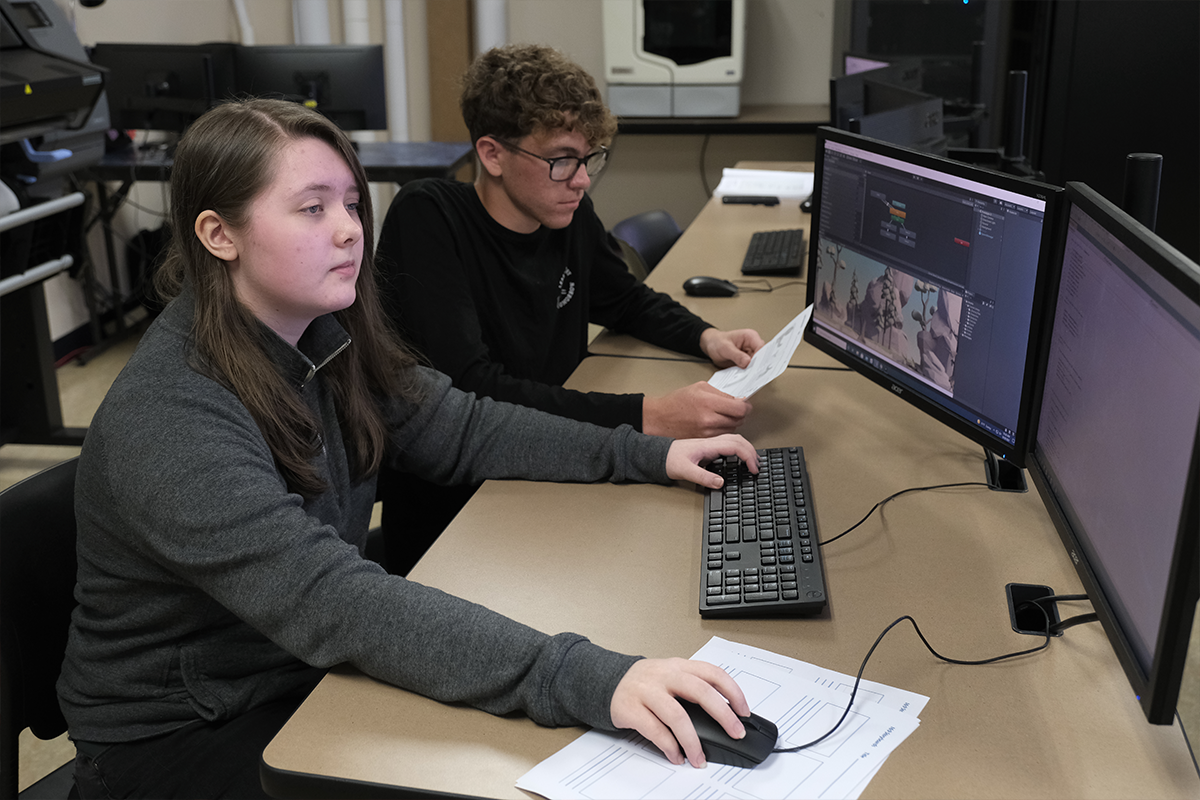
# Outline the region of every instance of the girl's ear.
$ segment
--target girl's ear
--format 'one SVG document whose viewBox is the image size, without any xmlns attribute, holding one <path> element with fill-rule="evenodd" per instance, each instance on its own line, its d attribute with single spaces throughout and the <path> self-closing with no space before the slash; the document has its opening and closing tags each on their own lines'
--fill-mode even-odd
<svg viewBox="0 0 1200 800">
<path fill-rule="evenodd" d="M 213 210 L 204 210 L 197 218 L 194 226 L 195 234 L 208 251 L 219 259 L 229 262 L 238 259 L 238 252 L 236 244 L 231 237 L 224 221 Z"/>
</svg>

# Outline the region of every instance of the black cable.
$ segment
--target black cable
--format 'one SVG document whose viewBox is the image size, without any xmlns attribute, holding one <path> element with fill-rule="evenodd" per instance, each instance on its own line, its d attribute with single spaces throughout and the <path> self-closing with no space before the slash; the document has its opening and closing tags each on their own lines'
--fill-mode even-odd
<svg viewBox="0 0 1200 800">
<path fill-rule="evenodd" d="M 953 659 L 942 655 L 934 649 L 918 626 L 914 618 L 909 615 L 904 615 L 887 626 L 877 638 L 862 661 L 854 682 L 850 696 L 842 715 L 831 729 L 816 739 L 801 745 L 787 748 L 775 748 L 772 753 L 792 753 L 807 749 L 823 741 L 835 733 L 845 720 L 853 706 L 866 666 L 874 652 L 888 632 L 905 620 L 909 621 L 924 645 L 936 658 L 950 664 L 968 666 L 986 665 L 1039 652 L 1047 648 L 1054 633 L 1049 612 L 1040 604 L 1049 601 L 1087 600 L 1087 595 L 1049 595 L 1030 600 L 1021 604 L 1020 609 L 1032 604 L 1045 615 L 1046 623 L 1045 641 L 1037 647 L 980 660 L 965 660 Z M 1085 621 L 1083 618 L 1096 615 L 1086 614 L 1073 619 Z"/>
<path fill-rule="evenodd" d="M 937 489 L 976 486 L 987 487 L 987 482 L 961 482 L 920 487 L 912 487 L 899 491 L 880 501 L 857 523 L 845 531 L 830 539 L 818 542 L 818 546 L 823 546 L 838 540 L 848 534 L 861 525 L 878 509 L 895 498 L 907 493 L 921 491 L 928 491 Z"/>
<path fill-rule="evenodd" d="M 762 292 L 769 293 L 782 288 L 793 285 L 803 285 L 804 281 L 800 280 L 789 280 L 779 284 L 772 284 L 767 280 L 763 278 L 741 278 L 731 281 L 739 286 L 739 290 L 749 292 Z M 760 284 L 764 287 L 762 288 L 746 284 Z"/>
<path fill-rule="evenodd" d="M 703 137 L 700 152 L 699 159 L 700 177 L 705 194 L 707 199 L 712 196 L 712 191 L 709 187 L 705 169 L 705 162 L 706 152 L 711 134 L 706 133 Z"/>
</svg>

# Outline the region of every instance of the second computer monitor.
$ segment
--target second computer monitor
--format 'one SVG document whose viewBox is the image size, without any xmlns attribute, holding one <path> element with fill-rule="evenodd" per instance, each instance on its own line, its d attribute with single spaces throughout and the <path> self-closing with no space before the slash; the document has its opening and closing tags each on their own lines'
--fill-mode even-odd
<svg viewBox="0 0 1200 800">
<path fill-rule="evenodd" d="M 1029 470 L 1149 722 L 1169 724 L 1174 718 L 1197 600 L 1200 502 L 1200 268 L 1093 190 L 1082 184 L 1067 184 L 1071 206 L 1052 326 L 1044 360 L 1046 378 Z"/>
<path fill-rule="evenodd" d="M 999 488 L 1022 489 L 1038 381 L 1035 368 L 1048 276 L 1059 241 L 1057 229 L 1062 190 L 829 128 L 818 131 L 807 300 L 814 308 L 806 340 L 983 446 L 989 457 L 989 479 Z"/>
</svg>

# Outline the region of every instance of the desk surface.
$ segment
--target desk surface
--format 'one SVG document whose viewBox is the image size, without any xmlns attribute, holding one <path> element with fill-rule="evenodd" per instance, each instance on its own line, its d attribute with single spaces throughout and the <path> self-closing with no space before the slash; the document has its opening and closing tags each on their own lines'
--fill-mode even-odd
<svg viewBox="0 0 1200 800">
<path fill-rule="evenodd" d="M 469 161 L 473 150 L 469 142 L 359 142 L 358 152 L 369 179 L 374 182 L 403 182 L 425 177 L 450 177 Z M 90 171 L 100 180 L 165 181 L 173 162 L 172 156 L 163 150 L 142 150 L 131 147 L 107 154 Z"/>
<path fill-rule="evenodd" d="M 797 201 L 785 201 L 776 206 L 726 205 L 717 198 L 712 198 L 646 279 L 647 286 L 671 296 L 695 314 L 723 330 L 752 327 L 768 341 L 804 308 L 806 267 L 798 278 L 773 276 L 756 282 L 741 275 L 741 265 L 752 234 L 758 231 L 792 228 L 805 230 L 806 248 L 809 244 L 810 215 L 801 211 Z M 627 335 L 602 331 L 589 346 L 589 351 L 596 354 L 650 358 L 685 359 L 689 357 L 648 344 Z M 734 297 L 692 297 L 684 294 L 683 282 L 694 275 L 708 275 L 729 280 L 744 280 L 743 290 Z M 738 168 L 812 170 L 812 163 L 740 162 Z M 793 357 L 793 364 L 833 364 L 832 360 L 810 349 Z M 768 285 L 775 288 L 769 294 L 752 290 Z"/>
<path fill-rule="evenodd" d="M 488 606 L 548 632 L 574 629 L 613 649 L 652 656 L 689 655 L 715 635 L 853 674 L 878 633 L 902 614 L 912 614 L 936 648 L 950 657 L 976 659 L 1030 647 L 1034 640 L 1011 632 L 1003 591 L 1009 581 L 1047 584 L 1059 592 L 1080 592 L 1080 584 L 1036 494 L 997 493 L 978 487 L 905 495 L 824 551 L 831 605 L 821 617 L 799 620 L 702 620 L 697 612 L 702 494 L 688 486 L 537 484 L 489 481 L 412 572 L 412 578 Z M 1200 781 L 1179 728 L 1147 725 L 1099 625 L 1073 627 L 1041 654 L 983 667 L 952 666 L 935 660 L 903 625 L 888 635 L 873 657 L 865 677 L 930 696 L 920 728 L 900 746 L 865 790 L 863 798 L 1200 797 Z M 528 797 L 513 785 L 524 772 L 580 735 L 581 729 L 543 729 L 523 718 L 498 718 L 467 708 L 446 706 L 340 668 L 327 677 L 264 752 L 264 772 L 273 793 L 310 796 L 413 795 L 413 789 L 490 797 Z M 878 500 L 907 487 L 982 479 L 982 453 L 976 446 L 853 373 L 792 368 L 761 392 L 744 432 L 759 447 L 799 444 L 806 450 L 821 538 L 831 538 L 857 522 Z M 710 367 L 693 362 L 592 357 L 568 381 L 570 388 L 627 391 L 636 386 L 658 391 L 705 377 Z"/>
</svg>

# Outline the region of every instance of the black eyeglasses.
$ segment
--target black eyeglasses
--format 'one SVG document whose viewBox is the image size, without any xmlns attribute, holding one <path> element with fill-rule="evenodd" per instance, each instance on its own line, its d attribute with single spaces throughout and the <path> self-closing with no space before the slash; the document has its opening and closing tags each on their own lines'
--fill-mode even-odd
<svg viewBox="0 0 1200 800">
<path fill-rule="evenodd" d="M 608 148 L 601 145 L 600 149 L 584 157 L 567 156 L 548 158 L 535 154 L 505 140 L 492 136 L 495 140 L 507 148 L 530 156 L 548 163 L 550 168 L 550 180 L 558 182 L 565 182 L 571 180 L 576 174 L 580 167 L 584 168 L 589 177 L 594 177 L 602 171 L 607 164 Z"/>
</svg>

